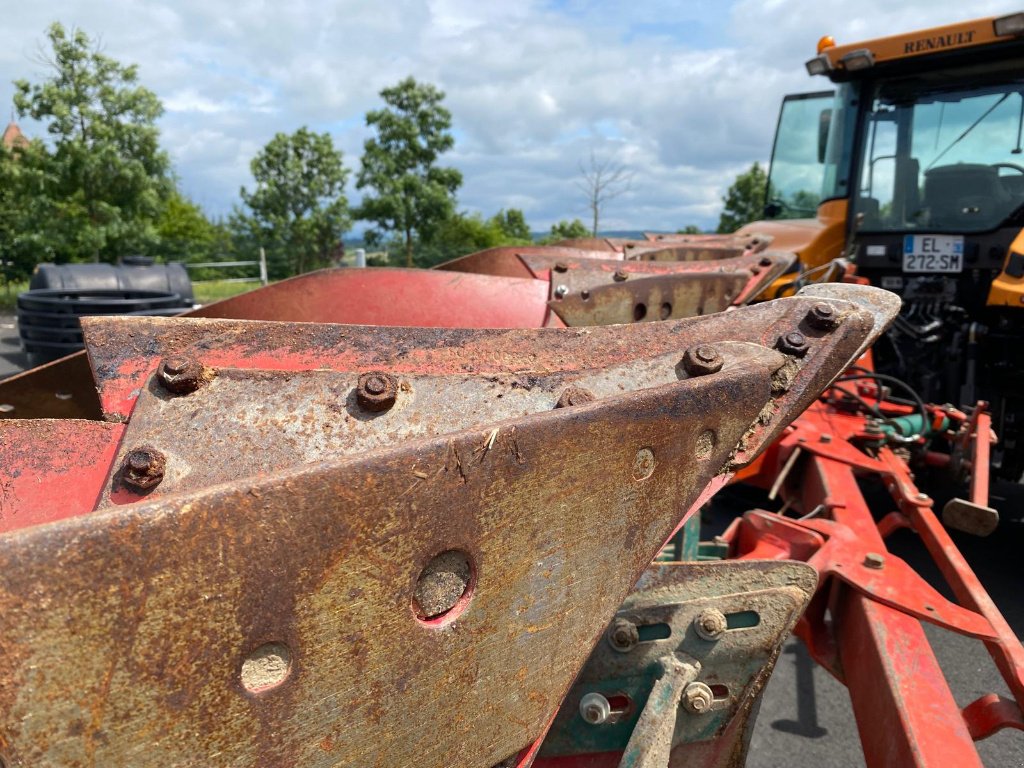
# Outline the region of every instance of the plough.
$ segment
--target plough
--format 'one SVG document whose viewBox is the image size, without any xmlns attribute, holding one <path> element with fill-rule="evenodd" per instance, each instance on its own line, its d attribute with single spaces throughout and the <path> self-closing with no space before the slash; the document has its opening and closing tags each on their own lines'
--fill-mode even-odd
<svg viewBox="0 0 1024 768">
<path fill-rule="evenodd" d="M 898 765 L 979 764 L 972 741 L 1021 722 L 1024 651 L 953 545 L 910 476 L 908 445 L 933 465 L 977 468 L 989 436 L 984 410 L 916 409 L 892 398 L 864 355 L 900 308 L 892 293 L 854 284 L 813 284 L 791 298 L 747 303 L 793 262 L 762 240 L 668 238 L 483 252 L 433 271 L 337 270 L 297 278 L 175 318 L 95 318 L 83 320 L 87 352 L 0 384 L 0 399 L 14 405 L 0 431 L 0 764 L 14 766 L 471 766 L 476 768 L 742 765 L 761 691 L 793 627 L 817 660 L 850 687 L 869 766 Z M 957 709 L 920 632 L 920 619 L 983 639 L 1015 698 L 985 697 Z M 699 509 L 736 478 L 766 487 L 783 510 L 748 512 L 718 540 L 699 546 Z M 917 530 L 947 572 L 960 604 L 946 601 L 884 547 L 884 536 L 901 525 Z M 898 509 L 876 524 L 857 482 L 858 475 L 881 480 Z M 949 519 L 986 524 L 986 485 L 975 469 L 976 486 Z M 924 447 L 926 427 L 952 447 L 929 457 Z"/>
</svg>

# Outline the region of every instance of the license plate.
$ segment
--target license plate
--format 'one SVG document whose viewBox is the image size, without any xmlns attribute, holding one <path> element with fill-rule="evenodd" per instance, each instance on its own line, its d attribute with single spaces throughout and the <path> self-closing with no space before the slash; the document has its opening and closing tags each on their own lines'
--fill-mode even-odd
<svg viewBox="0 0 1024 768">
<path fill-rule="evenodd" d="M 930 235 L 908 235 L 904 237 L 903 260 L 903 273 L 960 273 L 963 269 L 964 238 L 960 236 Z"/>
</svg>

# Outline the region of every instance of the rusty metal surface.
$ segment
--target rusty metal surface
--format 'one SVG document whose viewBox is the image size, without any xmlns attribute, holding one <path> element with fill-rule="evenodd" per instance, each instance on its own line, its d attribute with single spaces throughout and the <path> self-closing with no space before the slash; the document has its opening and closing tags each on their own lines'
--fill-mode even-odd
<svg viewBox="0 0 1024 768">
<path fill-rule="evenodd" d="M 405 440 L 432 437 L 461 429 L 480 428 L 495 422 L 553 410 L 567 390 L 586 391 L 591 401 L 690 379 L 680 365 L 678 352 L 602 368 L 531 376 L 511 375 L 397 376 L 394 404 L 385 411 L 373 412 L 357 402 L 357 374 L 318 370 L 304 372 L 227 369 L 211 370 L 210 381 L 191 394 L 179 397 L 167 391 L 155 377 L 149 380 L 138 398 L 114 464 L 120 465 L 133 450 L 143 445 L 155 445 L 166 459 L 162 480 L 149 491 L 150 496 L 194 490 L 290 466 L 315 463 L 329 457 L 363 453 Z M 711 345 L 724 359 L 719 375 L 725 378 L 751 368 L 775 373 L 786 359 L 778 353 L 750 343 L 721 342 Z M 123 485 L 121 474 L 113 474 L 105 490 L 104 501 L 121 504 L 139 501 L 138 490 Z"/>
<path fill-rule="evenodd" d="M 637 277 L 618 283 L 595 285 L 593 280 L 579 280 L 588 274 L 600 276 L 588 270 L 576 270 L 562 285 L 573 285 L 568 294 L 561 298 L 553 298 L 549 303 L 550 308 L 570 327 L 651 322 L 700 316 L 724 311 L 742 291 L 749 278 L 747 273 L 706 273 Z M 580 282 L 587 284 L 587 288 L 577 288 Z"/>
<path fill-rule="evenodd" d="M 0 416 L 0 420 L 44 417 L 56 419 L 98 419 L 101 415 L 100 405 L 92 375 L 85 352 L 79 352 L 0 381 Z"/>
<path fill-rule="evenodd" d="M 469 254 L 438 265 L 433 269 L 441 271 L 452 271 L 524 279 L 536 277 L 524 264 L 523 258 L 535 256 L 549 258 L 554 261 L 563 260 L 577 261 L 587 259 L 622 260 L 621 253 L 612 250 L 606 245 L 602 247 L 603 241 L 592 242 L 587 241 L 578 245 L 563 244 L 543 246 L 500 246 Z"/>
<path fill-rule="evenodd" d="M 455 274 L 433 270 L 368 268 L 322 270 L 269 285 L 264 288 L 210 304 L 188 314 L 193 317 L 226 318 L 302 322 L 469 328 L 525 328 L 542 326 L 546 318 L 547 286 L 526 275 L 521 279 L 499 278 L 481 274 Z"/>
<path fill-rule="evenodd" d="M 0 533 L 89 512 L 95 508 L 124 428 L 121 424 L 68 419 L 58 420 L 0 420 Z"/>
<path fill-rule="evenodd" d="M 480 766 L 490 768 L 538 738 L 607 618 L 771 395 L 771 366 L 754 365 L 726 376 L 712 375 L 531 416 L 431 439 L 401 440 L 386 448 L 278 474 L 68 520 L 0 537 L 0 605 L 5 653 L 0 660 L 0 728 L 8 758 L 15 766 L 226 764 L 395 766 Z M 418 620 L 409 605 L 419 572 L 439 551 L 464 551 L 475 572 L 470 598 L 457 617 L 428 625 Z M 240 669 L 268 644 L 288 650 L 285 679 L 272 690 L 247 692 Z M 710 429 L 720 437 L 709 455 L 699 437 Z M 600 579 L 584 576 L 602 562 Z"/>
</svg>

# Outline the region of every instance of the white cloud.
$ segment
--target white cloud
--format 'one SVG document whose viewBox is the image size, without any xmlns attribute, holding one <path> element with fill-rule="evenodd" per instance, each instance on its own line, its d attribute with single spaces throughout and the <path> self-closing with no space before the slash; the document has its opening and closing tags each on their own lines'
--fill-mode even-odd
<svg viewBox="0 0 1024 768">
<path fill-rule="evenodd" d="M 465 173 L 460 206 L 489 215 L 501 207 L 522 207 L 536 230 L 558 219 L 586 215 L 584 201 L 575 186 L 579 161 L 592 151 L 614 157 L 635 172 L 632 189 L 609 206 L 604 224 L 616 228 L 676 228 L 691 223 L 714 225 L 725 187 L 754 160 L 766 161 L 782 94 L 825 86 L 806 77 L 803 67 L 820 35 L 832 33 L 847 41 L 1018 9 L 1009 3 L 984 0 L 967 9 L 951 0 L 911 0 L 898 4 L 867 0 L 852 7 L 844 0 L 796 3 L 792 0 L 738 0 L 730 6 L 705 0 L 683 3 L 673 0 L 566 0 L 483 3 L 473 0 L 390 0 L 386 3 L 247 0 L 186 0 L 140 3 L 135 0 L 53 0 L 46 4 L 15 4 L 0 27 L 0 103 L 9 102 L 14 78 L 38 79 L 44 72 L 32 58 L 50 20 L 81 27 L 102 42 L 108 55 L 140 65 L 140 77 L 164 100 L 163 136 L 186 191 L 215 214 L 230 210 L 240 186 L 250 184 L 248 161 L 274 133 L 306 126 L 331 133 L 355 170 L 364 137 L 363 114 L 379 105 L 378 90 L 410 74 L 445 89 L 459 140 L 450 160 Z"/>
</svg>

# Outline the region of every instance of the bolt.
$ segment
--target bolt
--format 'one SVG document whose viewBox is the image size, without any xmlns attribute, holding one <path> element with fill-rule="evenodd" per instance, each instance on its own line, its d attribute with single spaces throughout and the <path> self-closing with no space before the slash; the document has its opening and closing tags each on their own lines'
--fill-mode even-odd
<svg viewBox="0 0 1024 768">
<path fill-rule="evenodd" d="M 585 389 L 571 386 L 562 391 L 555 405 L 555 408 L 562 408 L 585 404 L 595 400 L 594 395 Z"/>
<path fill-rule="evenodd" d="M 614 273 L 613 278 L 615 281 L 620 282 L 624 281 L 628 279 L 628 274 L 621 269 L 617 269 Z"/>
<path fill-rule="evenodd" d="M 203 366 L 193 358 L 181 356 L 176 357 L 166 358 L 158 365 L 157 375 L 163 387 L 174 394 L 188 394 L 198 389 L 203 381 Z"/>
<path fill-rule="evenodd" d="M 691 347 L 685 351 L 682 361 L 683 368 L 689 376 L 700 376 L 715 373 L 721 370 L 724 364 L 723 358 L 713 346 L 704 344 Z"/>
<path fill-rule="evenodd" d="M 568 292 L 567 286 L 560 284 L 555 288 L 554 292 L 554 296 L 560 299 L 564 297 Z"/>
<path fill-rule="evenodd" d="M 555 272 L 565 273 L 568 269 L 568 265 L 560 261 L 555 263 L 554 268 Z"/>
<path fill-rule="evenodd" d="M 608 639 L 609 643 L 614 650 L 624 653 L 631 651 L 639 642 L 639 634 L 636 625 L 625 619 L 615 619 L 613 622 L 608 634 Z"/>
<path fill-rule="evenodd" d="M 806 316 L 807 322 L 812 327 L 821 330 L 832 330 L 838 326 L 839 322 L 839 318 L 833 306 L 827 303 L 819 302 L 812 306 Z"/>
<path fill-rule="evenodd" d="M 921 492 L 921 493 L 916 494 L 916 498 L 918 502 L 919 501 L 924 502 L 929 500 L 929 496 L 925 493 Z"/>
<path fill-rule="evenodd" d="M 757 266 L 753 266 L 750 270 L 752 274 L 757 275 L 761 274 L 761 268 Z"/>
<path fill-rule="evenodd" d="M 800 357 L 806 354 L 807 350 L 807 341 L 803 334 L 797 331 L 793 331 L 782 335 L 777 340 L 776 347 L 784 353 Z"/>
<path fill-rule="evenodd" d="M 138 492 L 147 491 L 160 483 L 164 476 L 166 459 L 162 452 L 147 446 L 130 450 L 124 460 L 121 476 L 123 484 Z"/>
<path fill-rule="evenodd" d="M 681 703 L 690 712 L 696 714 L 704 714 L 710 710 L 713 700 L 713 694 L 709 686 L 702 682 L 693 682 L 688 685 L 683 693 Z"/>
<path fill-rule="evenodd" d="M 885 559 L 883 555 L 876 553 L 870 552 L 865 555 L 863 563 L 865 567 L 873 569 L 880 569 L 884 567 Z"/>
<path fill-rule="evenodd" d="M 364 373 L 359 376 L 356 392 L 356 400 L 363 409 L 374 412 L 380 412 L 388 410 L 394 405 L 397 395 L 398 385 L 396 379 L 389 374 L 377 371 Z"/>
<path fill-rule="evenodd" d="M 580 714 L 585 721 L 593 725 L 598 725 L 607 721 L 611 714 L 611 707 L 609 702 L 606 697 L 598 693 L 591 692 L 583 696 L 580 701 L 579 708 Z"/>
<path fill-rule="evenodd" d="M 821 443 L 831 443 L 833 437 L 829 434 L 825 433 L 821 434 L 819 439 Z"/>
<path fill-rule="evenodd" d="M 693 624 L 696 634 L 703 639 L 709 641 L 716 641 L 721 638 L 727 629 L 727 620 L 724 614 L 720 611 L 716 609 L 708 609 L 701 612 L 694 620 Z"/>
<path fill-rule="evenodd" d="M 762 257 L 759 261 L 759 265 L 763 267 L 767 267 L 771 266 L 773 262 L 772 262 L 771 258 L 764 256 L 766 257 Z"/>
</svg>

